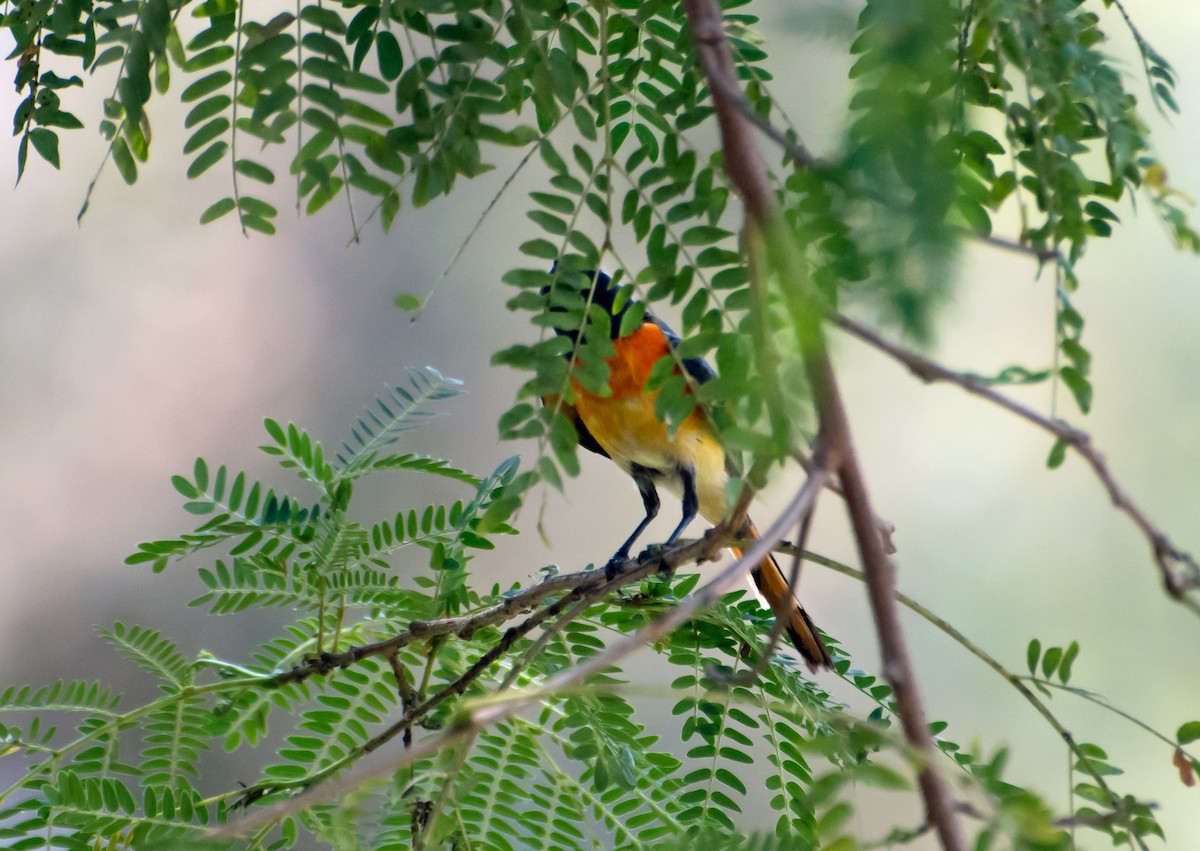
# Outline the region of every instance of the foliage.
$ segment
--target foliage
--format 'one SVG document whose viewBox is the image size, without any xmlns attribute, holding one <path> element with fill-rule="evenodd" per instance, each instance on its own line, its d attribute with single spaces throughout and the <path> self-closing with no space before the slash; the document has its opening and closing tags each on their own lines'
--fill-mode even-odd
<svg viewBox="0 0 1200 851">
<path fill-rule="evenodd" d="M 418 839 L 430 846 L 588 848 L 595 843 L 660 848 L 686 842 L 725 848 L 858 847 L 847 832 L 857 787 L 910 790 L 913 767 L 894 732 L 891 688 L 852 666 L 832 638 L 838 676 L 876 709 L 861 720 L 781 654 L 753 681 L 738 679 L 747 659 L 762 651 L 772 621 L 757 604 L 734 593 L 671 634 L 655 648 L 674 681 L 650 691 L 634 669 L 609 669 L 573 692 L 545 695 L 534 718 L 517 716 L 399 767 L 337 807 L 325 803 L 280 813 L 243 838 L 218 842 L 209 834 L 239 813 L 288 799 L 349 768 L 401 729 L 436 738 L 469 722 L 473 705 L 541 688 L 550 677 L 604 651 L 606 635 L 632 633 L 692 590 L 699 576 L 646 579 L 622 596 L 598 601 L 536 638 L 513 641 L 497 665 L 478 669 L 477 661 L 498 644 L 497 628 L 396 644 L 391 658 L 364 652 L 344 666 L 332 658 L 405 633 L 415 619 L 489 611 L 516 591 L 475 592 L 467 581 L 471 560 L 512 529 L 488 509 L 517 476 L 512 460 L 481 481 L 443 461 L 404 466 L 422 475 L 450 475 L 475 495 L 450 506 L 411 506 L 369 528 L 354 520 L 344 476 L 385 475 L 393 466 L 379 463 L 364 474 L 347 458 L 325 465 L 321 443 L 301 430 L 269 421 L 267 453 L 319 494 L 313 509 L 295 510 L 296 499 L 267 492 L 276 511 L 261 510 L 263 489 L 197 460 L 192 476 L 173 479 L 188 512 L 213 517 L 192 533 L 141 546 L 128 562 L 162 571 L 184 558 L 195 563 L 205 592 L 193 602 L 220 616 L 282 606 L 296 612 L 294 623 L 239 659 L 191 658 L 158 629 L 117 623 L 99 635 L 159 683 L 161 697 L 131 708 L 101 684 L 81 682 L 7 688 L 0 696 L 6 757 L 23 761 L 25 774 L 0 795 L 0 835 L 13 847 L 288 848 L 304 833 L 331 847 L 401 848 Z M 945 737 L 945 723 L 932 725 L 958 788 L 984 803 L 979 841 L 1028 848 L 1066 848 L 1069 838 L 1037 796 L 1004 780 L 1005 751 L 986 757 Z M 1120 773 L 1097 744 L 1078 744 L 1075 821 L 1123 841 L 1161 833 L 1151 808 L 1132 797 L 1116 797 L 1105 780 Z M 1043 695 L 1058 687 L 1099 699 L 1068 684 L 1078 645 L 1044 649 L 1036 639 L 1029 648 L 1030 681 Z M 260 778 L 244 786 L 201 770 L 207 752 L 219 750 L 254 753 Z M 392 432 L 428 401 L 400 389 L 409 403 L 376 422 L 377 433 Z M 747 805 L 767 800 L 776 822 L 765 834 L 745 833 Z M 1200 722 L 1188 722 L 1174 739 L 1155 733 L 1199 770 L 1200 762 L 1182 749 L 1200 736 Z M 437 381 L 444 399 L 456 384 L 430 370 L 411 375 L 415 389 Z M 673 733 L 650 732 L 664 716 L 679 721 Z M 441 691 L 462 694 L 461 704 L 435 705 Z M 59 730 L 48 714 L 74 720 L 75 731 Z M 224 556 L 194 558 L 200 548 L 221 550 Z"/>
<path fill-rule="evenodd" d="M 647 689 L 632 668 L 609 668 L 568 693 L 540 693 L 554 676 L 602 653 L 610 636 L 631 633 L 692 590 L 696 577 L 646 578 L 624 596 L 585 600 L 576 613 L 553 608 L 579 601 L 564 589 L 533 602 L 538 614 L 503 632 L 501 618 L 457 631 L 451 625 L 504 610 L 521 589 L 480 590 L 469 581 L 471 560 L 494 546 L 527 487 L 577 473 L 576 432 L 553 399 L 569 401 L 576 387 L 606 393 L 611 329 L 589 300 L 590 270 L 609 268 L 631 324 L 645 307 L 678 317 L 681 341 L 653 370 L 659 416 L 676 424 L 703 405 L 756 479 L 809 442 L 815 427 L 796 293 L 816 292 L 825 313 L 852 306 L 924 342 L 934 335 L 936 308 L 952 290 L 951 261 L 963 239 L 1028 252 L 1053 279 L 1055 336 L 1050 367 L 1010 366 L 979 384 L 1061 382 L 1084 414 L 1094 398 L 1076 272 L 1090 242 L 1112 236 L 1121 204 L 1141 192 L 1183 249 L 1200 248 L 1154 149 L 1132 82 L 1107 54 L 1110 28 L 1131 31 L 1155 107 L 1174 111 L 1175 73 L 1110 0 L 867 0 L 856 23 L 848 129 L 832 151 L 809 152 L 778 106 L 758 18 L 739 0 L 723 3 L 745 110 L 780 146 L 769 177 L 803 262 L 804 281 L 780 279 L 741 226 L 714 135 L 714 106 L 691 42 L 683 4 L 657 0 L 585 3 L 542 0 L 305 0 L 265 20 L 237 0 L 8 0 L 1 23 L 14 40 L 18 176 L 32 151 L 58 168 L 60 132 L 83 126 L 67 103 L 106 65 L 115 73 L 99 127 L 120 177 L 133 184 L 151 151 L 151 100 L 175 87 L 185 105 L 187 178 L 223 168 L 227 187 L 199 216 L 205 224 L 232 215 L 242 231 L 275 232 L 281 168 L 309 214 L 344 196 L 355 237 L 376 216 L 386 232 L 404 202 L 420 207 L 500 163 L 504 146 L 541 160 L 548 177 L 529 197 L 522 265 L 501 275 L 542 339 L 505 347 L 493 359 L 529 375 L 499 426 L 504 437 L 538 441 L 536 464 L 522 472 L 511 459 L 485 477 L 395 448 L 458 384 L 428 368 L 368 408 L 336 450 L 296 425 L 267 420 L 263 452 L 299 477 L 303 491 L 284 493 L 203 458 L 172 483 L 200 525 L 173 538 L 142 543 L 127 561 L 161 573 L 181 561 L 198 562 L 199 606 L 220 617 L 269 608 L 297 613 L 285 630 L 238 660 L 190 657 L 158 629 L 117 623 L 100 636 L 155 679 L 163 695 L 130 709 L 98 682 L 9 688 L 0 693 L 5 755 L 25 760 L 25 774 L 0 795 L 0 836 L 13 847 L 292 847 L 304 833 L 331 847 L 793 847 L 851 848 L 856 786 L 909 791 L 918 766 L 896 731 L 891 688 L 838 654 L 837 676 L 874 709 L 864 720 L 805 677 L 785 654 L 748 681 L 741 674 L 764 649 L 770 622 L 755 604 L 730 595 L 654 646 L 671 687 Z M 1095 830 L 1134 848 L 1161 832 L 1150 804 L 1111 788 L 1118 771 L 1098 744 L 1076 743 L 1046 706 L 1055 690 L 1101 701 L 1069 683 L 1078 644 L 1044 649 L 1034 641 L 1025 678 L 982 656 L 1063 735 L 1072 757 L 1073 811 L 1060 819 L 1033 792 L 1004 780 L 1006 750 L 987 755 L 938 734 L 942 770 L 974 804 L 976 847 L 1067 848 L 1075 830 Z M 464 489 L 450 505 L 404 504 L 370 523 L 355 516 L 355 483 L 393 471 L 439 476 Z M 396 736 L 412 753 L 341 801 L 296 802 Z M 265 744 L 248 787 L 202 771 L 211 750 L 244 751 Z M 1184 783 L 1200 765 L 1183 747 L 1200 737 L 1194 720 L 1166 737 Z M 537 711 L 476 728 L 475 710 L 532 695 Z M 218 843 L 217 834 L 243 811 L 265 815 L 254 833 Z M 719 377 L 698 385 L 678 363 L 708 357 Z M 765 799 L 776 822 L 752 825 L 747 810 Z M 909 841 L 924 825 L 882 836 L 880 844 Z M 750 767 L 768 766 L 762 789 Z"/>
<path fill-rule="evenodd" d="M 186 105 L 188 177 L 225 167 L 229 191 L 201 214 L 205 223 L 233 213 L 244 230 L 275 231 L 277 173 L 283 162 L 310 214 L 344 193 L 355 232 L 376 215 L 386 231 L 405 198 L 418 207 L 494 166 L 497 146 L 524 146 L 551 170 L 547 187 L 531 194 L 534 236 L 520 246 L 534 268 L 514 269 L 504 279 L 520 291 L 509 304 L 543 324 L 581 321 L 570 271 L 608 265 L 646 301 L 681 305 L 682 357 L 709 356 L 722 374 L 744 377 L 690 389 L 664 369 L 659 406 L 670 420 L 679 420 L 698 402 L 729 407 L 728 445 L 781 456 L 810 425 L 795 348 L 780 344 L 779 365 L 764 376 L 746 338 L 756 327 L 721 165 L 704 133 L 713 110 L 693 57 L 681 6 L 664 1 L 587 4 L 527 0 L 507 5 L 486 0 L 311 3 L 261 21 L 235 0 L 79 3 L 74 0 L 15 0 L 2 20 L 15 41 L 19 172 L 31 149 L 57 167 L 59 132 L 82 124 L 62 101 L 84 82 L 74 71 L 116 66 L 116 81 L 100 124 L 115 168 L 131 183 L 150 152 L 150 100 L 175 85 Z M 1085 413 L 1093 396 L 1082 316 L 1073 304 L 1079 261 L 1091 239 L 1109 237 L 1120 216 L 1112 205 L 1142 190 L 1183 247 L 1200 249 L 1152 148 L 1137 98 L 1107 53 L 1108 27 L 1127 24 L 1106 2 L 1010 0 L 870 0 L 858 20 L 849 129 L 839 150 L 784 160 L 775 176 L 791 227 L 806 249 L 808 273 L 830 302 L 866 302 L 922 339 L 932 334 L 931 312 L 949 288 L 948 261 L 962 236 L 991 239 L 994 219 L 1020 215 L 1015 241 L 1052 265 L 1057 297 L 1053 369 L 1025 371 L 1061 381 Z M 731 1 L 725 18 L 751 111 L 768 122 L 778 115 L 756 16 Z M 564 389 L 561 339 L 501 351 L 496 360 L 535 373 L 521 393 L 526 398 Z M 502 420 L 505 433 L 545 439 L 567 474 L 576 469 L 554 413 L 520 401 Z M 1155 107 L 1174 111 L 1175 74 L 1130 24 Z M 766 423 L 763 411 L 775 397 L 788 403 Z M 560 475 L 549 460 L 539 470 L 554 483 Z M 567 309 L 566 318 L 545 315 L 548 306 Z M 632 240 L 645 262 L 626 253 Z M 790 392 L 765 391 L 777 380 Z M 604 376 L 581 375 L 593 387 Z M 796 130 L 784 135 L 799 149 Z"/>
</svg>

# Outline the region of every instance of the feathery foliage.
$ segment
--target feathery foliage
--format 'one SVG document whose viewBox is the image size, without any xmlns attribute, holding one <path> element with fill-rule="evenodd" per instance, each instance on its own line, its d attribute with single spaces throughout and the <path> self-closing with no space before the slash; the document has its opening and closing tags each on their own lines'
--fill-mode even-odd
<svg viewBox="0 0 1200 851">
<path fill-rule="evenodd" d="M 417 632 L 424 618 L 482 616 L 506 605 L 517 590 L 478 593 L 468 581 L 470 561 L 511 529 L 493 508 L 519 477 L 511 460 L 483 479 L 456 475 L 475 496 L 449 506 L 411 507 L 369 528 L 352 521 L 352 501 L 325 477 L 321 442 L 307 436 L 288 441 L 289 452 L 265 450 L 320 493 L 313 511 L 277 513 L 271 522 L 295 546 L 274 552 L 230 556 L 244 544 L 235 534 L 204 544 L 227 551 L 197 568 L 206 592 L 194 602 L 221 616 L 280 606 L 299 613 L 294 623 L 240 660 L 188 656 L 158 630 L 118 623 L 100 635 L 160 684 L 161 697 L 130 709 L 97 682 L 11 687 L 0 693 L 0 715 L 28 717 L 25 726 L 3 726 L 6 755 L 24 760 L 24 775 L 0 794 L 0 834 L 13 848 L 118 846 L 140 848 L 283 848 L 305 833 L 329 847 L 401 848 L 453 846 L 587 848 L 597 843 L 619 847 L 857 847 L 847 831 L 856 787 L 911 791 L 913 766 L 892 727 L 891 688 L 852 666 L 831 636 L 838 676 L 877 709 L 862 719 L 803 674 L 794 659 L 782 653 L 753 680 L 739 679 L 747 660 L 762 652 L 772 619 L 755 603 L 730 594 L 658 643 L 654 673 L 608 667 L 571 692 L 544 694 L 533 717 L 519 715 L 459 740 L 449 737 L 491 701 L 537 693 L 552 677 L 606 650 L 606 636 L 634 632 L 694 589 L 699 576 L 650 577 L 616 599 L 596 601 L 534 635 L 498 632 L 499 619 L 453 634 Z M 1066 848 L 1070 842 L 1046 803 L 1004 779 L 1005 751 L 986 758 L 947 738 L 940 722 L 933 726 L 947 760 L 941 768 L 980 808 L 981 836 L 1024 848 Z M 1099 745 L 1075 745 L 1075 821 L 1124 843 L 1162 834 L 1150 806 L 1113 793 L 1107 780 L 1120 773 Z M 323 801 L 269 818 L 239 839 L 216 841 L 211 831 L 340 775 L 396 736 L 445 742 L 434 754 L 404 762 L 339 806 Z M 1030 684 L 1045 697 L 1068 685 L 1079 645 L 1045 649 L 1035 640 L 1029 650 Z M 234 512 L 246 502 L 199 461 L 190 479 L 175 478 L 187 510 L 219 504 Z M 206 751 L 254 751 L 259 777 L 247 786 L 208 776 L 202 768 Z M 1200 723 L 1188 722 L 1170 743 L 1194 771 L 1200 764 L 1182 749 L 1200 736 Z M 755 833 L 746 815 L 766 800 L 776 820 L 768 833 Z M 53 727 L 47 713 L 79 719 L 73 734 Z M 152 563 L 143 544 L 133 564 Z"/>
<path fill-rule="evenodd" d="M 1 755 L 23 760 L 23 774 L 0 795 L 0 839 L 13 848 L 290 848 L 303 834 L 329 847 L 849 848 L 909 842 L 928 826 L 854 837 L 855 787 L 911 791 L 920 766 L 898 733 L 892 688 L 854 665 L 832 636 L 837 677 L 871 711 L 864 717 L 807 678 L 785 653 L 747 680 L 748 663 L 766 651 L 770 620 L 755 604 L 730 594 L 657 642 L 650 669 L 611 666 L 560 694 L 546 686 L 691 593 L 697 577 L 648 577 L 619 596 L 592 600 L 544 576 L 544 595 L 471 583 L 470 563 L 493 550 L 528 487 L 578 472 L 576 432 L 554 399 L 570 402 L 576 387 L 607 393 L 611 327 L 589 297 L 593 270 L 609 268 L 630 328 L 650 309 L 679 318 L 680 340 L 651 376 L 659 417 L 677 425 L 702 405 L 756 482 L 811 441 L 814 428 L 804 316 L 853 306 L 924 342 L 954 284 L 951 262 L 964 239 L 1025 251 L 1053 273 L 1055 333 L 1050 367 L 1009 366 L 984 384 L 1060 382 L 1086 414 L 1094 394 L 1077 293 L 1079 260 L 1121 222 L 1117 206 L 1141 194 L 1183 249 L 1200 252 L 1200 240 L 1154 152 L 1136 88 L 1144 83 L 1157 110 L 1174 111 L 1176 74 L 1111 0 L 866 0 L 855 25 L 847 131 L 829 151 L 809 151 L 778 105 L 759 21 L 745 0 L 726 0 L 723 27 L 734 53 L 740 107 L 778 147 L 769 176 L 805 280 L 782 279 L 767 247 L 743 227 L 715 136 L 716 114 L 681 4 L 666 1 L 314 0 L 274 14 L 231 0 L 8 0 L 0 24 L 14 39 L 18 179 L 32 150 L 57 169 L 60 132 L 83 126 L 67 102 L 113 75 L 99 128 L 120 177 L 133 184 L 151 151 L 151 101 L 175 88 L 186 107 L 186 177 L 223 169 L 227 188 L 199 214 L 203 224 L 231 217 L 242 231 L 275 232 L 280 192 L 296 194 L 310 215 L 343 197 L 355 237 L 374 218 L 388 231 L 403 202 L 419 208 L 505 160 L 504 147 L 538 158 L 549 176 L 528 198 L 521 265 L 500 276 L 542 338 L 505 347 L 492 358 L 529 376 L 498 426 L 503 437 L 538 441 L 535 465 L 520 472 L 515 458 L 483 476 L 396 448 L 459 384 L 428 367 L 372 403 L 333 450 L 299 426 L 266 419 L 263 452 L 298 477 L 300 491 L 284 493 L 203 458 L 171 482 L 200 524 L 176 537 L 141 544 L 126 562 L 157 572 L 195 562 L 203 592 L 192 602 L 216 618 L 270 608 L 296 613 L 283 631 L 235 660 L 189 654 L 155 628 L 116 624 L 101 636 L 156 681 L 162 696 L 130 708 L 100 683 L 4 688 Z M 1151 804 L 1114 787 L 1120 772 L 1100 745 L 1075 741 L 1046 704 L 1057 690 L 1108 706 L 1069 681 L 1079 645 L 1045 648 L 1033 641 L 1024 678 L 973 648 L 1061 734 L 1071 757 L 1072 798 L 1067 815 L 1005 777 L 1006 750 L 986 754 L 951 740 L 937 721 L 938 770 L 970 804 L 977 848 L 1067 849 L 1082 830 L 1137 848 L 1162 832 Z M 453 504 L 397 504 L 383 518 L 360 519 L 354 484 L 391 471 L 438 476 L 464 488 Z M 387 745 L 408 755 L 339 801 L 300 799 Z M 243 786 L 202 770 L 214 750 L 252 751 L 257 778 Z M 1200 768 L 1186 746 L 1200 738 L 1200 722 L 1185 722 L 1174 737 L 1151 731 L 1171 751 L 1183 783 Z M 1135 82 L 1108 54 L 1112 30 L 1131 31 L 1146 80 Z M 489 726 L 475 719 L 505 701 L 529 700 L 532 710 Z M 718 376 L 700 385 L 679 365 L 698 356 L 712 360 Z M 765 799 L 775 823 L 750 815 Z M 1060 440 L 1048 463 L 1061 464 L 1068 443 Z"/>
</svg>

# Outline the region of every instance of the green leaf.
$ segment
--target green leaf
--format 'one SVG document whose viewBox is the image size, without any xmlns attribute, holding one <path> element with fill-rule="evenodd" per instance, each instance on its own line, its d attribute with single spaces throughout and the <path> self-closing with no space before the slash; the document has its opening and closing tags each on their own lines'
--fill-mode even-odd
<svg viewBox="0 0 1200 851">
<path fill-rule="evenodd" d="M 1059 677 L 1062 683 L 1066 684 L 1069 680 L 1073 663 L 1078 655 L 1080 648 L 1078 642 L 1072 641 L 1064 653 L 1058 669 Z"/>
<path fill-rule="evenodd" d="M 1054 470 L 1063 464 L 1070 442 L 1065 439 L 1060 437 L 1054 443 L 1047 459 L 1047 467 Z"/>
<path fill-rule="evenodd" d="M 1188 744 L 1194 741 L 1200 740 L 1200 721 L 1190 721 L 1180 726 L 1178 730 L 1176 738 L 1178 743 L 1182 745 Z"/>
<path fill-rule="evenodd" d="M 187 179 L 194 179 L 202 174 L 222 159 L 229 149 L 228 143 L 222 140 L 214 143 L 194 159 L 187 171 Z"/>
<path fill-rule="evenodd" d="M 133 185 L 137 179 L 137 165 L 124 138 L 118 137 L 112 142 L 112 158 L 123 180 L 129 185 Z"/>
<path fill-rule="evenodd" d="M 230 127 L 229 119 L 223 116 L 214 119 L 197 130 L 185 143 L 183 150 L 183 154 L 190 154 L 204 147 L 225 133 Z"/>
<path fill-rule="evenodd" d="M 245 158 L 241 158 L 235 161 L 235 171 L 246 176 L 268 185 L 273 184 L 275 179 L 274 173 L 267 167 L 254 161 Z"/>
<path fill-rule="evenodd" d="M 715 226 L 701 225 L 690 228 L 683 233 L 681 241 L 683 245 L 709 245 L 733 235 L 729 231 Z"/>
<path fill-rule="evenodd" d="M 423 305 L 423 300 L 417 295 L 410 293 L 399 293 L 394 298 L 394 306 L 399 310 L 412 312 L 420 310 Z"/>
<path fill-rule="evenodd" d="M 206 76 L 188 86 L 181 95 L 181 100 L 186 103 L 198 100 L 232 83 L 232 75 L 227 71 L 221 70 Z"/>
<path fill-rule="evenodd" d="M 1043 656 L 1041 666 L 1045 678 L 1050 678 L 1057 668 L 1063 654 L 1062 648 L 1056 646 L 1048 648 Z"/>
<path fill-rule="evenodd" d="M 1027 649 L 1027 664 L 1031 675 L 1036 675 L 1037 667 L 1041 654 L 1041 644 L 1039 640 L 1035 638 L 1029 642 Z"/>
<path fill-rule="evenodd" d="M 403 58 L 398 40 L 390 31 L 381 30 L 376 34 L 375 43 L 380 71 L 384 78 L 389 81 L 395 81 L 403 71 Z"/>
<path fill-rule="evenodd" d="M 51 130 L 39 127 L 29 131 L 29 139 L 36 151 L 56 169 L 60 169 L 58 138 L 56 134 Z"/>
<path fill-rule="evenodd" d="M 346 34 L 346 26 L 341 16 L 334 11 L 314 5 L 303 7 L 300 16 L 301 20 L 324 30 L 337 34 Z"/>
<path fill-rule="evenodd" d="M 270 204 L 260 199 L 243 194 L 240 198 L 240 208 L 243 213 L 268 219 L 273 218 L 277 216 L 277 210 Z"/>
<path fill-rule="evenodd" d="M 1060 369 L 1060 376 L 1074 397 L 1081 411 L 1085 414 L 1089 412 L 1093 393 L 1093 388 L 1091 384 L 1084 376 L 1080 370 L 1073 366 L 1067 366 Z"/>
<path fill-rule="evenodd" d="M 27 162 L 27 158 L 29 143 L 28 135 L 27 134 L 22 137 L 18 147 L 17 164 L 17 183 L 19 183 L 24 171 Z M 80 217 L 86 209 L 86 202 L 83 210 L 80 211 Z"/>
<path fill-rule="evenodd" d="M 201 224 L 207 224 L 220 218 L 226 215 L 235 208 L 234 198 L 226 197 L 216 202 L 209 207 L 201 214 L 200 221 Z"/>
<path fill-rule="evenodd" d="M 893 769 L 880 763 L 866 763 L 857 767 L 854 771 L 854 777 L 864 782 L 868 785 L 883 789 L 902 791 L 912 789 L 911 783 L 902 775 Z"/>
</svg>

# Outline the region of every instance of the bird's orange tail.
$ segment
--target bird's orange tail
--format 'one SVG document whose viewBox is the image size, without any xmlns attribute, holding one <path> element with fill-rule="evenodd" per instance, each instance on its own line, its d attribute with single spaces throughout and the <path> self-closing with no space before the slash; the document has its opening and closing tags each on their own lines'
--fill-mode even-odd
<svg viewBox="0 0 1200 851">
<path fill-rule="evenodd" d="M 768 556 L 750 571 L 759 592 L 772 608 L 776 618 L 784 619 L 785 627 L 793 645 L 813 670 L 832 668 L 832 660 L 813 622 L 804 609 L 789 591 L 788 578 L 772 556 Z M 752 523 L 747 522 L 746 537 L 756 539 L 760 536 Z M 734 549 L 735 554 L 740 556 L 740 551 Z"/>
</svg>

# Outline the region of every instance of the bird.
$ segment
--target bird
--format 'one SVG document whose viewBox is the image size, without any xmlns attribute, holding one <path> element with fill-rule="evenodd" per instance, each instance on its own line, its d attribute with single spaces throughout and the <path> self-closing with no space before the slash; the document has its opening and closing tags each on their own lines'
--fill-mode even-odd
<svg viewBox="0 0 1200 851">
<path fill-rule="evenodd" d="M 673 431 L 655 414 L 657 391 L 646 387 L 653 366 L 680 344 L 680 338 L 650 311 L 643 311 L 640 324 L 622 329 L 636 302 L 627 298 L 604 271 L 591 270 L 578 273 L 560 273 L 555 286 L 565 286 L 569 294 L 576 283 L 584 306 L 603 309 L 614 353 L 604 359 L 609 371 L 608 394 L 596 394 L 580 383 L 571 369 L 571 402 L 556 394 L 543 397 L 543 404 L 556 406 L 574 424 L 579 446 L 610 459 L 634 480 L 646 514 L 606 565 L 610 580 L 660 509 L 659 486 L 681 500 L 683 516 L 662 546 L 672 545 L 698 514 L 714 525 L 723 521 L 730 511 L 725 488 L 733 468 L 702 407 L 697 406 Z M 770 554 L 751 569 L 752 580 L 777 617 L 783 618 L 790 641 L 813 671 L 832 668 L 832 659 L 815 624 L 790 591 L 788 578 Z M 716 377 L 713 368 L 701 358 L 681 358 L 674 371 L 683 372 L 700 384 Z M 551 323 L 557 333 L 577 343 L 582 329 L 578 322 L 561 318 Z M 552 298 L 549 285 L 541 293 L 551 299 L 550 312 L 568 312 L 561 304 L 579 301 L 575 297 Z M 739 535 L 750 540 L 758 537 L 754 524 L 747 519 Z M 575 344 L 563 355 L 570 361 L 580 358 Z"/>
</svg>

